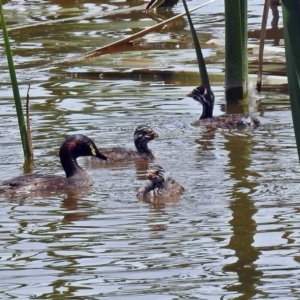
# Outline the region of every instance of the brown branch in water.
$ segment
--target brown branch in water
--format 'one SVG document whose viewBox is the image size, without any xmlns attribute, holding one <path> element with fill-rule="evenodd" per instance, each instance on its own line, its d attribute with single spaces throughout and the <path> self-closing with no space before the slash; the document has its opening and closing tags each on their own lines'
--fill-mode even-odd
<svg viewBox="0 0 300 300">
<path fill-rule="evenodd" d="M 261 29 L 260 38 L 259 50 L 258 65 L 257 81 L 256 88 L 260 94 L 262 82 L 263 57 L 264 47 L 266 34 L 266 30 L 268 15 L 268 13 L 270 5 L 270 0 L 265 0 L 263 13 Z"/>
<path fill-rule="evenodd" d="M 26 130 L 28 145 L 29 143 L 29 149 L 30 153 L 29 154 L 31 159 L 33 159 L 33 150 L 32 143 L 31 130 L 30 123 L 29 106 L 29 95 L 30 85 L 29 83 L 26 99 L 26 124 L 27 130 Z"/>
<path fill-rule="evenodd" d="M 137 38 L 142 37 L 148 33 L 159 29 L 165 25 L 185 15 L 186 14 L 185 12 L 164 21 L 149 28 L 147 28 L 137 33 L 127 37 L 123 39 L 112 43 L 103 47 L 87 52 L 80 56 L 77 56 L 72 59 L 72 57 L 69 61 L 84 59 L 95 57 L 105 54 L 111 50 L 111 49 L 119 46 L 132 40 Z M 215 1 L 216 0 L 211 0 L 194 8 L 190 10 L 190 12 L 194 11 Z"/>
<path fill-rule="evenodd" d="M 26 133 L 28 146 L 27 148 L 29 152 L 29 158 L 25 160 L 23 167 L 24 172 L 25 174 L 34 172 L 33 171 L 33 161 L 34 163 L 33 156 L 33 151 L 31 135 L 30 123 L 29 110 L 29 95 L 30 85 L 29 83 L 26 99 Z"/>
</svg>

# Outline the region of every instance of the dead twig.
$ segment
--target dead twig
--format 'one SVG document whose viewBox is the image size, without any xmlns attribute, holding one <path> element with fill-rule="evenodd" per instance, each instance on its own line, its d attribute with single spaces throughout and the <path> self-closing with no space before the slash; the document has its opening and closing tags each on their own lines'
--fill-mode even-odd
<svg viewBox="0 0 300 300">
<path fill-rule="evenodd" d="M 262 82 L 263 57 L 266 33 L 266 29 L 268 16 L 268 13 L 270 5 L 270 0 L 265 0 L 263 13 L 261 29 L 260 38 L 259 50 L 258 65 L 257 81 L 256 88 L 260 94 Z"/>
<path fill-rule="evenodd" d="M 29 106 L 29 96 L 30 84 L 29 84 L 27 93 L 26 102 L 26 123 L 27 131 L 26 129 L 27 138 L 29 146 L 30 154 L 30 158 L 33 159 L 33 149 L 32 145 L 31 130 L 30 123 Z"/>
</svg>

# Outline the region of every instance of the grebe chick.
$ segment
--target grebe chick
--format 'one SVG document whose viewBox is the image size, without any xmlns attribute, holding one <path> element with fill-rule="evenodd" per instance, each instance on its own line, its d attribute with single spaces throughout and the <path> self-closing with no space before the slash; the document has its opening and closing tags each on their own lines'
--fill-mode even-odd
<svg viewBox="0 0 300 300">
<path fill-rule="evenodd" d="M 0 193 L 12 193 L 21 192 L 26 193 L 47 191 L 48 192 L 56 192 L 64 190 L 70 190 L 87 187 L 93 185 L 93 181 L 86 171 L 79 166 L 76 160 L 79 156 L 93 156 L 105 160 L 108 158 L 100 152 L 92 140 L 86 136 L 81 134 L 76 134 L 68 137 L 63 143 L 59 151 L 60 162 L 67 176 L 63 177 L 54 175 L 46 175 L 35 173 L 18 176 L 0 183 Z"/>
<path fill-rule="evenodd" d="M 107 162 L 122 162 L 138 160 L 153 160 L 156 158 L 152 152 L 148 147 L 148 143 L 158 137 L 158 134 L 150 127 L 146 125 L 140 125 L 135 129 L 133 137 L 136 150 L 129 149 L 122 147 L 116 147 L 100 148 L 99 151 L 104 154 L 108 158 Z M 92 157 L 88 158 L 89 163 L 99 163 L 99 161 Z"/>
<path fill-rule="evenodd" d="M 154 165 L 147 173 L 146 177 L 149 181 L 143 186 L 138 190 L 137 195 L 138 198 L 142 198 L 153 195 L 153 196 L 170 197 L 178 196 L 182 194 L 185 190 L 174 178 L 166 177 L 164 169 L 158 165 Z"/>
<path fill-rule="evenodd" d="M 187 95 L 187 97 L 192 97 L 193 99 L 201 104 L 203 108 L 202 113 L 199 120 L 192 124 L 194 125 L 201 126 L 207 126 L 215 128 L 233 128 L 231 129 L 239 128 L 243 128 L 250 127 L 255 128 L 260 126 L 260 121 L 255 117 L 248 114 L 227 114 L 214 117 L 213 118 L 214 99 L 214 95 L 210 88 L 206 88 L 204 85 L 200 85 Z"/>
</svg>

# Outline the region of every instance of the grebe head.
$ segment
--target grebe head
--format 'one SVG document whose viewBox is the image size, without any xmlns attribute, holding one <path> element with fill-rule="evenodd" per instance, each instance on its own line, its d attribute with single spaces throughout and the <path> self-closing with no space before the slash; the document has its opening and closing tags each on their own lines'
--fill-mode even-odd
<svg viewBox="0 0 300 300">
<path fill-rule="evenodd" d="M 66 155 L 70 156 L 74 159 L 78 158 L 80 156 L 94 156 L 101 159 L 106 160 L 107 160 L 107 157 L 101 153 L 100 152 L 93 141 L 88 137 L 82 134 L 76 134 L 68 137 L 64 142 L 60 148 L 59 155 L 61 159 Z"/>
<path fill-rule="evenodd" d="M 164 183 L 165 179 L 165 173 L 164 169 L 160 166 L 159 165 L 155 165 L 149 169 L 147 174 L 146 177 L 149 180 L 157 185 L 161 185 Z"/>
<path fill-rule="evenodd" d="M 135 129 L 134 134 L 134 142 L 137 149 L 141 151 L 144 150 L 147 152 L 150 151 L 147 146 L 148 142 L 152 141 L 153 140 L 157 137 L 159 136 L 152 128 L 146 125 L 140 125 Z"/>
<path fill-rule="evenodd" d="M 200 85 L 192 90 L 192 92 L 191 92 L 186 95 L 187 97 L 191 97 L 202 105 L 203 109 L 200 119 L 212 118 L 213 116 L 214 100 L 215 98 L 213 93 L 211 89 L 204 86 L 205 85 Z"/>
</svg>

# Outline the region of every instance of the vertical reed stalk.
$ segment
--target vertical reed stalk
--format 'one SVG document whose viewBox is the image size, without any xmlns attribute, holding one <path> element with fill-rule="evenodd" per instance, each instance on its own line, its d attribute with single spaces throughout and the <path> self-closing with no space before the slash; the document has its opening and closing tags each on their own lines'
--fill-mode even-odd
<svg viewBox="0 0 300 300">
<path fill-rule="evenodd" d="M 23 113 L 21 100 L 17 80 L 16 75 L 13 58 L 10 46 L 9 39 L 7 31 L 6 24 L 2 7 L 2 1 L 0 0 L 0 12 L 1 22 L 6 52 L 10 75 L 12 86 L 17 114 L 20 132 L 25 160 L 29 159 L 33 156 L 30 151 L 28 140 L 27 141 L 26 127 Z"/>
<path fill-rule="evenodd" d="M 27 92 L 26 101 L 26 125 L 27 129 L 26 133 L 29 149 L 31 156 L 32 159 L 33 157 L 33 149 L 32 144 L 31 131 L 30 120 L 29 103 L 29 98 L 30 98 L 29 94 L 30 88 L 30 84 L 29 84 Z"/>
<path fill-rule="evenodd" d="M 261 29 L 260 36 L 259 52 L 258 63 L 258 72 L 256 88 L 259 93 L 260 93 L 261 89 L 262 81 L 263 59 L 264 45 L 265 43 L 266 29 L 268 17 L 268 14 L 270 6 L 270 0 L 265 0 L 263 13 Z"/>
<path fill-rule="evenodd" d="M 200 78 L 201 84 L 206 86 L 206 87 L 210 89 L 210 85 L 209 78 L 207 70 L 204 59 L 199 41 L 195 30 L 193 24 L 187 5 L 185 0 L 182 0 L 186 13 L 191 31 L 192 36 L 196 54 L 200 74 Z"/>
<path fill-rule="evenodd" d="M 282 0 L 282 6 L 284 29 L 284 33 L 286 56 L 287 70 L 289 91 L 291 107 L 292 116 L 293 120 L 296 143 L 297 143 L 298 157 L 300 162 L 300 101 L 299 97 L 300 93 L 300 34 L 299 36 L 300 20 L 299 16 L 300 14 L 300 5 L 299 1 L 293 0 Z"/>
<path fill-rule="evenodd" d="M 236 101 L 246 99 L 248 95 L 248 67 L 247 44 L 248 35 L 247 28 L 247 0 L 224 0 L 225 10 L 225 78 L 226 100 L 229 101 Z"/>
</svg>

